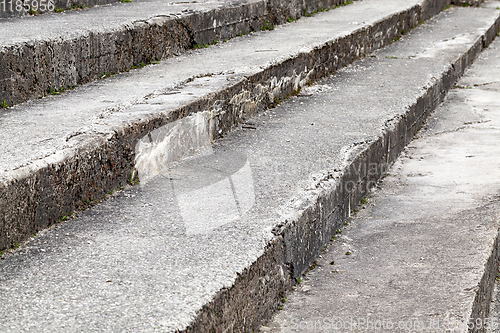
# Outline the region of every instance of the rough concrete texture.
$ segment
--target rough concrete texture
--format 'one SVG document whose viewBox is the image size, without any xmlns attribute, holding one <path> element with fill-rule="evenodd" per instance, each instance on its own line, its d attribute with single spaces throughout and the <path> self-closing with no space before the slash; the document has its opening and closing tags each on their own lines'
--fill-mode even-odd
<svg viewBox="0 0 500 333">
<path fill-rule="evenodd" d="M 407 31 L 432 7 L 429 2 L 373 1 L 359 2 L 291 24 L 277 27 L 274 31 L 258 33 L 202 50 L 190 52 L 164 61 L 160 64 L 122 74 L 81 87 L 62 95 L 26 103 L 0 113 L 1 140 L 10 144 L 0 146 L 1 155 L 0 166 L 0 248 L 9 247 L 89 202 L 101 198 L 109 191 L 124 185 L 135 165 L 137 141 L 165 125 L 199 112 L 205 113 L 210 124 L 209 132 L 212 139 L 222 135 L 241 122 L 299 88 L 340 68 L 397 38 L 403 29 Z M 472 21 L 493 20 L 496 10 L 472 9 L 459 15 L 471 15 Z M 492 28 L 486 32 L 485 44 L 493 37 L 496 29 Z"/>
<path fill-rule="evenodd" d="M 484 1 L 485 0 L 453 0 L 450 2 L 454 5 L 463 6 L 477 6 L 481 5 Z"/>
<path fill-rule="evenodd" d="M 137 186 L 114 195 L 104 202 L 38 236 L 0 261 L 0 301 L 8 306 L 0 307 L 0 330 L 19 332 L 28 329 L 36 331 L 121 331 L 252 332 L 276 309 L 285 291 L 302 272 L 348 215 L 359 198 L 367 193 L 368 183 L 379 178 L 424 121 L 425 117 L 442 99 L 457 77 L 482 49 L 485 34 L 497 20 L 496 12 L 480 10 L 476 12 L 458 8 L 442 13 L 371 57 L 357 62 L 317 85 L 305 89 L 287 102 L 247 120 L 241 128 L 231 132 L 198 154 L 171 165 Z M 151 135 L 151 142 L 164 134 L 156 132 Z"/>
<path fill-rule="evenodd" d="M 271 6 L 267 1 L 245 0 L 243 1 L 204 1 L 182 2 L 147 1 L 127 3 L 119 3 L 114 5 L 40 16 L 0 20 L 0 28 L 3 32 L 0 38 L 0 100 L 7 104 L 18 103 L 47 95 L 50 88 L 65 88 L 85 83 L 107 73 L 112 74 L 128 70 L 135 65 L 170 57 L 193 47 L 194 44 L 209 44 L 253 31 L 259 31 L 264 21 L 276 24 L 286 22 L 286 17 L 299 17 L 306 11 L 313 11 L 319 8 L 330 8 L 343 2 L 341 0 L 273 1 Z"/>
<path fill-rule="evenodd" d="M 338 237 L 330 243 L 317 260 L 316 268 L 308 273 L 296 290 L 288 296 L 282 310 L 277 313 L 273 321 L 263 328 L 268 332 L 377 332 L 468 332 L 499 331 L 499 310 L 488 312 L 499 259 L 498 232 L 500 221 L 500 86 L 500 41 L 495 41 L 481 56 L 452 91 L 394 165 L 388 174 L 368 199 L 367 203 L 358 207 L 360 211 Z"/>
</svg>

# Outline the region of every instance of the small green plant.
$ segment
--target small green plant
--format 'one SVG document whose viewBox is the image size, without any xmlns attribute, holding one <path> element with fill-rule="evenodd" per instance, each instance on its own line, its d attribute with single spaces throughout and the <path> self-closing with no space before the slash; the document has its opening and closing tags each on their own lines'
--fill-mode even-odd
<svg viewBox="0 0 500 333">
<path fill-rule="evenodd" d="M 224 43 L 227 42 L 227 39 L 224 38 L 223 41 Z"/>
<path fill-rule="evenodd" d="M 348 221 L 344 221 L 343 225 L 344 223 L 344 226 L 346 226 L 348 225 Z"/>
<path fill-rule="evenodd" d="M 401 37 L 402 36 L 397 36 L 392 39 L 394 42 L 398 41 Z"/>
<path fill-rule="evenodd" d="M 2 256 L 5 250 L 1 250 L 0 253 L 0 258 Z"/>
<path fill-rule="evenodd" d="M 361 200 L 362 205 L 363 204 L 366 204 L 368 200 L 367 201 L 367 197 L 363 197 Z"/>
<path fill-rule="evenodd" d="M 265 19 L 264 22 L 261 24 L 260 29 L 261 31 L 270 30 L 274 30 L 274 26 L 271 22 L 267 22 Z"/>
<path fill-rule="evenodd" d="M 140 62 L 136 65 L 134 65 L 130 68 L 133 69 L 142 68 L 146 66 L 146 63 L 142 62 Z"/>
<path fill-rule="evenodd" d="M 342 230 L 341 229 L 337 229 L 336 232 L 336 234 L 341 234 L 342 232 Z"/>
<path fill-rule="evenodd" d="M 157 58 L 150 57 L 149 63 L 152 64 L 159 64 L 161 60 L 161 58 L 159 57 L 155 57 Z"/>
<path fill-rule="evenodd" d="M 330 241 L 333 241 L 338 237 L 335 235 L 331 237 Z"/>
<path fill-rule="evenodd" d="M 349 251 L 348 251 L 344 254 L 346 255 L 350 255 L 353 254 Z"/>
<path fill-rule="evenodd" d="M 197 49 L 206 48 L 210 46 L 204 43 L 196 43 L 198 44 L 194 44 L 193 47 L 195 49 Z"/>
<path fill-rule="evenodd" d="M 35 8 L 31 7 L 29 11 L 30 16 L 31 15 L 35 15 L 34 16 L 38 15 L 37 10 Z"/>
<path fill-rule="evenodd" d="M 289 23 L 293 23 L 292 22 L 296 21 L 296 19 L 292 17 L 289 17 L 285 20 Z"/>
<path fill-rule="evenodd" d="M 296 279 L 296 284 L 299 284 L 303 281 L 299 278 Z"/>
<path fill-rule="evenodd" d="M 304 11 L 303 16 L 308 17 L 310 17 L 315 16 L 313 15 L 317 13 L 317 10 L 311 11 L 313 12 L 308 12 L 307 9 L 304 9 Z"/>
<path fill-rule="evenodd" d="M 126 3 L 133 2 L 131 0 L 120 0 L 121 3 Z"/>
<path fill-rule="evenodd" d="M 56 8 L 58 7 L 54 8 L 54 11 L 58 13 L 66 11 L 64 9 L 60 8 Z"/>
<path fill-rule="evenodd" d="M 51 95 L 60 95 L 60 93 L 61 93 L 57 87 L 49 87 L 48 89 L 48 93 Z"/>
<path fill-rule="evenodd" d="M 468 3 L 462 3 L 461 6 L 464 7 L 468 7 L 471 5 Z"/>
<path fill-rule="evenodd" d="M 113 195 L 114 191 L 113 190 L 109 190 L 108 193 L 109 195 Z"/>
<path fill-rule="evenodd" d="M 336 9 L 340 7 L 348 5 L 353 3 L 353 1 L 347 1 L 345 2 L 340 4 L 333 7 L 332 9 Z"/>
<path fill-rule="evenodd" d="M 242 36 L 242 32 L 240 31 L 239 30 L 238 36 L 241 37 Z"/>
<path fill-rule="evenodd" d="M 107 72 L 102 74 L 97 78 L 100 79 L 107 78 L 111 76 L 111 73 L 109 72 Z"/>
<path fill-rule="evenodd" d="M 353 212 L 355 214 L 357 214 L 359 210 L 358 209 L 354 209 Z"/>
<path fill-rule="evenodd" d="M 281 103 L 281 101 L 279 97 L 275 97 L 274 100 L 274 104 L 277 105 Z"/>
<path fill-rule="evenodd" d="M 444 7 L 443 10 L 447 10 L 451 8 L 451 5 L 448 5 Z"/>
<path fill-rule="evenodd" d="M 135 185 L 140 183 L 140 180 L 136 177 L 136 173 L 135 171 L 131 171 L 130 174 L 129 178 L 129 182 L 131 185 Z"/>
<path fill-rule="evenodd" d="M 401 34 L 403 35 L 407 34 L 406 33 L 405 29 L 402 29 Z"/>
<path fill-rule="evenodd" d="M 496 7 L 497 10 L 500 10 L 500 7 Z"/>
<path fill-rule="evenodd" d="M 84 201 L 84 202 L 86 205 L 90 205 L 91 201 L 90 198 L 86 198 Z"/>
<path fill-rule="evenodd" d="M 15 242 L 12 247 L 15 249 L 19 248 L 20 244 L 17 242 Z"/>
<path fill-rule="evenodd" d="M 286 302 L 286 297 L 285 297 L 281 299 L 281 302 L 284 303 Z"/>
<path fill-rule="evenodd" d="M 4 100 L 1 104 L 0 102 L 0 107 L 1 109 L 5 109 L 10 107 L 14 104 L 13 103 L 9 104 L 6 103 L 6 100 Z"/>
<path fill-rule="evenodd" d="M 66 88 L 69 90 L 71 90 L 75 89 L 75 87 L 70 85 Z"/>
</svg>

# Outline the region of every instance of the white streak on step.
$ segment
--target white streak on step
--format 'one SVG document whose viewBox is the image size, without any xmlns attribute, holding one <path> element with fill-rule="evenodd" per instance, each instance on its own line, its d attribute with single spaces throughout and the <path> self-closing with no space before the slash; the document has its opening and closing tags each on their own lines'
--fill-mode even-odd
<svg viewBox="0 0 500 333">
<path fill-rule="evenodd" d="M 201 112 L 178 120 L 163 126 L 153 131 L 148 135 L 142 138 L 136 145 L 135 150 L 136 152 L 135 165 L 142 183 L 153 176 L 160 174 L 165 171 L 166 167 L 170 164 L 195 153 L 200 149 L 211 144 L 211 139 L 209 127 L 210 120 L 212 117 L 212 112 Z"/>
</svg>

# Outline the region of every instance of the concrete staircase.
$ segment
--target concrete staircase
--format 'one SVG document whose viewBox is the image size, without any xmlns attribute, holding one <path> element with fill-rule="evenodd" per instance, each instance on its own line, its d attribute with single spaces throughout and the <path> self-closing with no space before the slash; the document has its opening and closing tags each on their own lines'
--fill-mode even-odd
<svg viewBox="0 0 500 333">
<path fill-rule="evenodd" d="M 0 212 L 0 249 L 8 249 L 0 262 L 0 298 L 5 306 L 0 311 L 2 331 L 120 331 L 251 332 L 272 316 L 282 299 L 375 183 L 379 180 L 477 55 L 492 42 L 500 27 L 499 2 L 487 2 L 479 8 L 446 7 L 447 1 L 388 1 L 366 0 L 339 6 L 340 2 L 296 4 L 285 7 L 280 3 L 194 4 L 179 16 L 168 14 L 151 16 L 155 2 L 134 3 L 134 11 L 121 6 L 98 7 L 79 12 L 0 20 L 7 34 L 2 36 L 0 98 L 13 105 L 1 111 Z"/>
</svg>

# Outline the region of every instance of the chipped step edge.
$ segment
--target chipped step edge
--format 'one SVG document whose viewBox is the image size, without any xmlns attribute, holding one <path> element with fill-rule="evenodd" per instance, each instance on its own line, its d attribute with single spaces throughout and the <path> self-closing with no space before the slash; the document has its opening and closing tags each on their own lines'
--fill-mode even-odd
<svg viewBox="0 0 500 333">
<path fill-rule="evenodd" d="M 385 129 L 378 138 L 369 143 L 361 144 L 353 147 L 345 161 L 343 170 L 327 172 L 322 178 L 313 178 L 309 190 L 304 190 L 294 200 L 306 203 L 295 209 L 292 207 L 286 219 L 277 224 L 273 231 L 275 238 L 269 242 L 263 254 L 238 276 L 232 287 L 221 290 L 212 301 L 204 306 L 190 326 L 181 332 L 247 332 L 256 331 L 260 325 L 271 317 L 287 291 L 291 289 L 297 280 L 318 255 L 322 247 L 342 224 L 349 215 L 350 207 L 355 207 L 368 192 L 370 186 L 383 176 L 382 170 L 376 175 L 358 166 L 376 163 L 392 164 L 422 125 L 428 116 L 444 99 L 447 93 L 472 62 L 493 39 L 500 26 L 500 17 L 495 24 L 479 38 L 469 50 L 458 57 L 442 74 L 438 80 L 432 82 L 408 109 L 404 114 L 388 121 Z M 491 243 L 492 253 L 485 261 L 485 268 L 472 305 L 471 318 L 487 318 L 500 256 L 499 236 Z M 357 182 L 356 191 L 345 192 L 345 183 Z M 354 175 L 347 170 L 365 170 Z M 483 332 L 480 330 L 474 330 L 470 332 Z"/>
<path fill-rule="evenodd" d="M 0 100 L 6 105 L 16 104 L 49 95 L 49 89 L 73 87 L 94 80 L 107 73 L 113 74 L 126 71 L 140 63 L 149 63 L 151 59 L 168 58 L 191 49 L 194 44 L 210 44 L 215 41 L 221 41 L 254 31 L 259 31 L 262 23 L 266 20 L 274 24 L 282 24 L 286 22 L 286 17 L 301 17 L 305 9 L 312 11 L 322 7 L 330 8 L 346 1 L 344 0 L 311 0 L 304 2 L 296 0 L 285 4 L 283 0 L 266 1 L 260 0 L 249 0 L 239 4 L 188 13 L 172 14 L 168 16 L 150 13 L 156 15 L 109 31 L 87 32 L 77 37 L 67 38 L 56 38 L 48 40 L 36 40 L 0 47 L 0 75 L 11 80 L 0 80 Z"/>
</svg>

